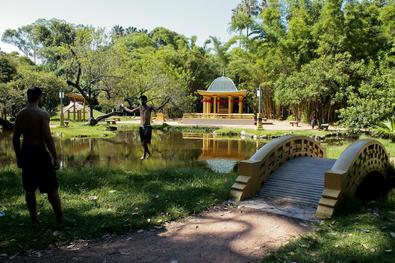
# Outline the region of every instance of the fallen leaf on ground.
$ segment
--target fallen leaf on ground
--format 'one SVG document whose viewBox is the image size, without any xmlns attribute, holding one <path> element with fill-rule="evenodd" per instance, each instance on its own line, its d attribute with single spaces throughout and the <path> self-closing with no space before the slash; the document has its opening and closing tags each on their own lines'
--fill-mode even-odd
<svg viewBox="0 0 395 263">
<path fill-rule="evenodd" d="M 88 200 L 93 201 L 97 201 L 98 200 L 98 196 L 90 196 L 89 195 Z"/>
</svg>

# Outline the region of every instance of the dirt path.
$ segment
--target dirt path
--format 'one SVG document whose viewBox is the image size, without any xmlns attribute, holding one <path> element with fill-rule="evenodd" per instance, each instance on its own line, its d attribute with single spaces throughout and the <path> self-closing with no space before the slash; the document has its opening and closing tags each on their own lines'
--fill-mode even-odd
<svg viewBox="0 0 395 263">
<path fill-rule="evenodd" d="M 310 230 L 308 226 L 301 221 L 291 219 L 248 208 L 230 208 L 224 207 L 201 214 L 166 224 L 163 228 L 144 231 L 140 231 L 123 236 L 111 237 L 105 237 L 96 241 L 78 241 L 66 247 L 44 251 L 36 252 L 29 256 L 17 256 L 8 262 L 54 262 L 58 263 L 69 262 L 163 262 L 169 263 L 196 262 L 259 262 L 263 256 L 277 249 L 289 241 Z"/>
</svg>

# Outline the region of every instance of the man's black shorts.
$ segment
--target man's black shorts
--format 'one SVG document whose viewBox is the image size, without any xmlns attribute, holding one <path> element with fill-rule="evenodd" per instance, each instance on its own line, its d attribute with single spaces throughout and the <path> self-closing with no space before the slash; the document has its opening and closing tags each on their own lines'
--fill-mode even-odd
<svg viewBox="0 0 395 263">
<path fill-rule="evenodd" d="M 149 144 L 151 143 L 152 133 L 152 127 L 149 125 L 144 125 L 146 126 L 141 126 L 139 130 L 140 135 L 141 143 L 145 143 Z"/>
<path fill-rule="evenodd" d="M 23 145 L 21 150 L 22 166 L 22 179 L 23 187 L 25 191 L 35 191 L 38 187 L 41 193 L 49 193 L 54 191 L 58 189 L 58 183 L 54 166 L 49 153 L 44 145 Z"/>
</svg>

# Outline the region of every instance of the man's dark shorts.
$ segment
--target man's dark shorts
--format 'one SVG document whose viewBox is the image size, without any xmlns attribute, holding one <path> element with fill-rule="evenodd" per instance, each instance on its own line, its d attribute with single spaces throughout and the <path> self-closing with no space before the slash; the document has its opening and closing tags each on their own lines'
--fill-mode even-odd
<svg viewBox="0 0 395 263">
<path fill-rule="evenodd" d="M 58 188 L 58 183 L 54 166 L 49 153 L 44 145 L 41 146 L 23 145 L 21 150 L 22 166 L 22 177 L 23 187 L 25 191 L 35 191 L 38 187 L 41 193 L 50 193 L 56 191 Z"/>
<path fill-rule="evenodd" d="M 152 127 L 149 125 L 144 125 L 146 126 L 141 126 L 139 130 L 140 135 L 141 143 L 145 143 L 149 144 L 151 143 L 152 133 Z"/>
</svg>

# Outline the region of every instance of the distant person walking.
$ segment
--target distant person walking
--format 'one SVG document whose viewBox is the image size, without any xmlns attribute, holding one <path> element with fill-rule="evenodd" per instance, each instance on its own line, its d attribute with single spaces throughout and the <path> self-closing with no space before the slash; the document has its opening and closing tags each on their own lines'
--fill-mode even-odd
<svg viewBox="0 0 395 263">
<path fill-rule="evenodd" d="M 149 150 L 148 146 L 151 142 L 152 135 L 151 118 L 151 112 L 160 110 L 162 108 L 169 102 L 170 98 L 167 98 L 164 103 L 160 106 L 156 108 L 152 106 L 147 105 L 147 101 L 148 101 L 147 97 L 144 95 L 140 97 L 140 101 L 141 105 L 140 106 L 133 109 L 126 108 L 122 104 L 121 107 L 125 112 L 129 113 L 133 113 L 137 111 L 140 111 L 140 126 L 139 130 L 140 138 L 144 151 L 144 152 L 140 159 L 143 160 L 148 158 L 151 156 L 151 152 Z"/>
<path fill-rule="evenodd" d="M 310 117 L 311 125 L 311 126 L 313 130 L 316 124 L 317 126 L 317 116 L 315 111 L 313 111 Z"/>
<path fill-rule="evenodd" d="M 49 114 L 38 106 L 42 101 L 43 94 L 41 89 L 37 87 L 32 87 L 27 90 L 28 105 L 17 114 L 13 139 L 14 148 L 16 155 L 18 168 L 22 168 L 22 181 L 25 192 L 26 202 L 31 218 L 33 224 L 39 223 L 37 216 L 37 206 L 35 193 L 38 187 L 41 193 L 47 193 L 49 201 L 52 207 L 58 222 L 63 223 L 64 219 L 63 213 L 61 207 L 61 203 L 58 192 L 58 183 L 55 170 L 59 168 L 59 164 L 53 139 L 50 132 L 49 121 Z M 21 148 L 20 139 L 23 135 L 23 142 Z"/>
</svg>

